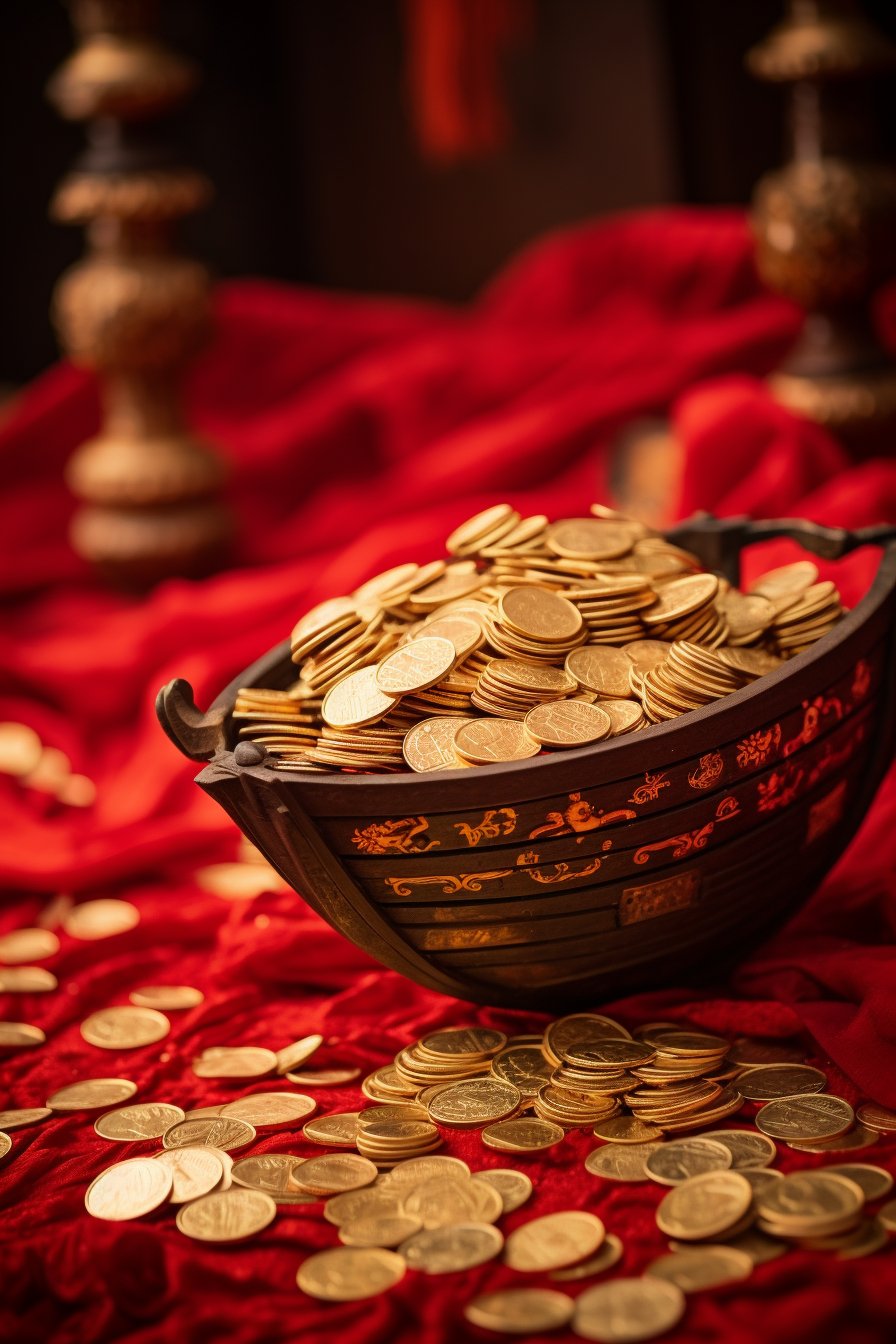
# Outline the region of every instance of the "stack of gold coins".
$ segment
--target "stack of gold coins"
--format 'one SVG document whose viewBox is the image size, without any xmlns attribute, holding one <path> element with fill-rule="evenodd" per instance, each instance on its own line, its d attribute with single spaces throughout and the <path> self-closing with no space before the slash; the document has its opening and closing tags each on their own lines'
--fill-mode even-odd
<svg viewBox="0 0 896 1344">
<path fill-rule="evenodd" d="M 360 1112 L 357 1145 L 358 1152 L 372 1161 L 381 1169 L 387 1169 L 402 1161 L 434 1152 L 443 1144 L 438 1128 L 427 1120 L 409 1119 L 399 1119 L 390 1121 L 364 1120 L 365 1112 Z"/>
<path fill-rule="evenodd" d="M 446 540 L 446 549 L 451 555 L 460 556 L 481 554 L 482 549 L 508 543 L 513 544 L 512 538 L 521 521 L 520 515 L 507 504 L 493 506 L 470 519 L 454 531 Z"/>
<path fill-rule="evenodd" d="M 334 766 L 347 771 L 356 770 L 373 773 L 392 772 L 403 769 L 404 761 L 402 751 L 405 734 L 405 729 L 387 729 L 380 724 L 372 728 L 338 729 L 324 727 L 314 748 L 308 752 L 306 757 L 311 763 Z"/>
<path fill-rule="evenodd" d="M 382 1104 L 405 1104 L 415 1099 L 420 1089 L 419 1084 L 402 1079 L 393 1063 L 377 1070 L 365 1077 L 361 1085 L 362 1094 L 372 1101 Z"/>
<path fill-rule="evenodd" d="M 807 649 L 835 626 L 843 613 L 838 591 L 833 583 L 828 581 L 815 584 L 808 588 L 795 603 L 776 615 L 769 630 L 770 641 L 774 650 L 792 657 Z"/>
<path fill-rule="evenodd" d="M 714 601 L 719 589 L 719 579 L 713 574 L 694 574 L 675 579 L 663 586 L 660 596 L 654 604 L 644 609 L 640 614 L 652 637 L 665 640 L 689 640 L 713 648 L 726 642 L 728 631 L 727 621 L 717 609 Z"/>
<path fill-rule="evenodd" d="M 632 683 L 639 692 L 645 715 L 652 723 L 670 719 L 698 708 L 739 689 L 747 683 L 748 678 L 736 671 L 711 650 L 685 641 L 676 641 L 665 660 L 638 680 L 633 675 Z"/>
<path fill-rule="evenodd" d="M 513 658 L 497 658 L 492 660 L 479 677 L 471 699 L 475 707 L 493 715 L 509 719 L 523 720 L 530 709 L 542 704 L 562 699 L 577 689 L 576 678 L 566 671 L 557 667 L 536 665 Z"/>
<path fill-rule="evenodd" d="M 566 594 L 580 612 L 589 632 L 589 645 L 621 645 L 643 637 L 646 629 L 639 614 L 658 600 L 658 595 L 649 585 L 649 580 L 642 576 L 619 576 L 605 577 L 594 584 L 573 587 Z"/>
<path fill-rule="evenodd" d="M 506 1043 L 506 1037 L 500 1032 L 485 1028 L 454 1029 L 431 1033 L 397 1055 L 395 1061 L 395 1070 L 400 1080 L 419 1089 L 435 1084 L 454 1082 L 489 1072 L 492 1058 Z"/>
<path fill-rule="evenodd" d="M 554 664 L 562 661 L 565 655 L 587 639 L 588 631 L 578 610 L 564 597 L 535 586 L 507 588 L 499 599 L 496 610 L 486 618 L 486 631 L 489 644 L 498 654 L 536 664 Z"/>
<path fill-rule="evenodd" d="M 752 681 L 773 671 L 782 665 L 783 659 L 765 648 L 749 647 L 736 647 L 726 646 L 715 651 L 723 662 L 748 681 Z"/>
<path fill-rule="evenodd" d="M 800 1245 L 808 1249 L 839 1249 L 848 1245 L 860 1222 L 866 1195 L 859 1185 L 845 1174 L 815 1170 L 797 1173 L 771 1183 L 757 1193 L 755 1200 L 758 1216 L 758 1226 L 763 1232 Z"/>
</svg>

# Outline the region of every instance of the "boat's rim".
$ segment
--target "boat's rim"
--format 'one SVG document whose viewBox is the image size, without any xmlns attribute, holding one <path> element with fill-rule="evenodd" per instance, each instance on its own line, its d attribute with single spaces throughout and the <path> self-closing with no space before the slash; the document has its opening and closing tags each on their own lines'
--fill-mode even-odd
<svg viewBox="0 0 896 1344">
<path fill-rule="evenodd" d="M 277 770 L 265 763 L 237 768 L 272 781 L 301 789 L 313 814 L 319 802 L 322 813 L 352 815 L 375 814 L 389 796 L 389 810 L 424 811 L 423 797 L 430 798 L 438 789 L 437 811 L 476 807 L 481 802 L 479 784 L 496 782 L 499 787 L 488 791 L 494 799 L 505 792 L 520 802 L 562 792 L 569 776 L 565 766 L 608 764 L 605 778 L 622 780 L 700 753 L 701 748 L 690 741 L 694 731 L 718 723 L 717 734 L 701 733 L 707 751 L 743 735 L 742 723 L 730 734 L 723 727 L 725 719 L 736 715 L 742 705 L 762 701 L 762 709 L 755 719 L 755 729 L 794 707 L 786 690 L 795 675 L 817 664 L 830 663 L 826 678 L 829 685 L 842 676 L 856 656 L 844 648 L 881 606 L 896 586 L 896 543 L 886 546 L 872 584 L 863 598 L 837 625 L 810 648 L 736 692 L 676 718 L 604 742 L 548 753 L 537 757 L 469 769 L 444 770 L 425 773 L 345 774 Z M 284 641 L 234 679 L 210 708 L 232 708 L 238 686 L 258 684 L 245 675 L 272 663 L 280 648 L 288 658 L 288 641 Z M 550 781 L 560 771 L 564 782 Z"/>
</svg>

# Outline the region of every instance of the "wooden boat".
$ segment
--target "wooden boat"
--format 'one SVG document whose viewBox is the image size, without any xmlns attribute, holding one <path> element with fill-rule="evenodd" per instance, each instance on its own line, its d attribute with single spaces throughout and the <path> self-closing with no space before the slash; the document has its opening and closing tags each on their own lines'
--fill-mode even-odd
<svg viewBox="0 0 896 1344">
<path fill-rule="evenodd" d="M 236 678 L 204 715 L 196 709 L 188 683 L 175 680 L 159 693 L 157 710 L 164 730 L 188 757 L 208 762 L 196 779 L 322 918 L 381 962 L 432 989 L 481 1003 L 552 1009 L 594 1002 L 720 967 L 743 954 L 805 901 L 854 835 L 892 757 L 894 736 L 894 635 L 896 608 L 896 527 L 849 532 L 796 521 L 718 520 L 706 515 L 682 524 L 667 535 L 736 584 L 743 545 L 788 536 L 819 556 L 835 559 L 865 544 L 885 547 L 875 582 L 861 603 L 813 647 L 739 692 L 683 717 L 604 743 L 504 765 L 431 774 L 355 775 L 278 772 L 264 763 L 240 765 L 233 755 L 238 733 L 230 718 L 238 686 L 284 688 L 296 677 L 287 640 Z"/>
</svg>

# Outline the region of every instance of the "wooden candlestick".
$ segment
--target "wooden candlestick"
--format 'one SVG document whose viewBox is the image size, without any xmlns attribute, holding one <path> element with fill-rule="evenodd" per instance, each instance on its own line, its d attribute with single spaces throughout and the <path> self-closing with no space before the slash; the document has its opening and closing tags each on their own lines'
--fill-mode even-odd
<svg viewBox="0 0 896 1344">
<path fill-rule="evenodd" d="M 869 299 L 876 288 L 896 271 L 896 171 L 875 159 L 869 77 L 896 66 L 896 47 L 848 0 L 790 0 L 786 19 L 747 55 L 748 68 L 760 79 L 790 84 L 791 159 L 784 168 L 766 174 L 755 188 L 752 217 L 758 267 L 766 284 L 807 308 L 807 316 L 797 344 L 769 381 L 775 399 L 846 437 L 861 440 L 896 421 L 896 366 L 878 341 L 869 316 Z"/>
<path fill-rule="evenodd" d="M 73 19 L 81 45 L 49 81 L 48 95 L 65 118 L 88 121 L 88 149 L 57 189 L 50 211 L 59 222 L 87 225 L 88 255 L 63 275 L 54 294 L 53 317 L 63 343 L 72 360 L 101 374 L 104 415 L 100 435 L 81 445 L 67 464 L 67 482 L 83 504 L 73 518 L 70 537 L 75 550 L 121 584 L 144 586 L 166 576 L 207 571 L 223 550 L 231 531 L 230 516 L 215 496 L 227 473 L 220 457 L 187 429 L 181 409 L 180 386 L 186 365 L 210 334 L 209 273 L 200 263 L 176 253 L 172 239 L 174 223 L 207 202 L 212 188 L 205 177 L 180 165 L 171 149 L 154 135 L 151 123 L 186 97 L 196 82 L 195 68 L 154 39 L 155 0 L 72 0 Z"/>
</svg>

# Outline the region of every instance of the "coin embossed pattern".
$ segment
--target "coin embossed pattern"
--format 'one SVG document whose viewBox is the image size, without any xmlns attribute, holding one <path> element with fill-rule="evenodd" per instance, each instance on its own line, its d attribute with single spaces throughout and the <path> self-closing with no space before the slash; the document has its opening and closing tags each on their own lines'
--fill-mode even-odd
<svg viewBox="0 0 896 1344">
<path fill-rule="evenodd" d="M 446 542 L 448 558 L 421 566 L 407 561 L 371 578 L 349 595 L 325 600 L 298 619 L 289 640 L 297 678 L 285 688 L 247 687 L 239 689 L 233 716 L 241 738 L 258 741 L 277 771 L 379 773 L 480 768 L 608 741 L 700 708 L 766 675 L 831 631 L 843 612 L 833 583 L 818 583 L 816 566 L 804 560 L 764 574 L 746 594 L 702 568 L 697 558 L 635 520 L 594 504 L 591 517 L 550 520 L 542 514 L 523 519 L 510 505 L 493 505 L 457 527 Z"/>
</svg>

